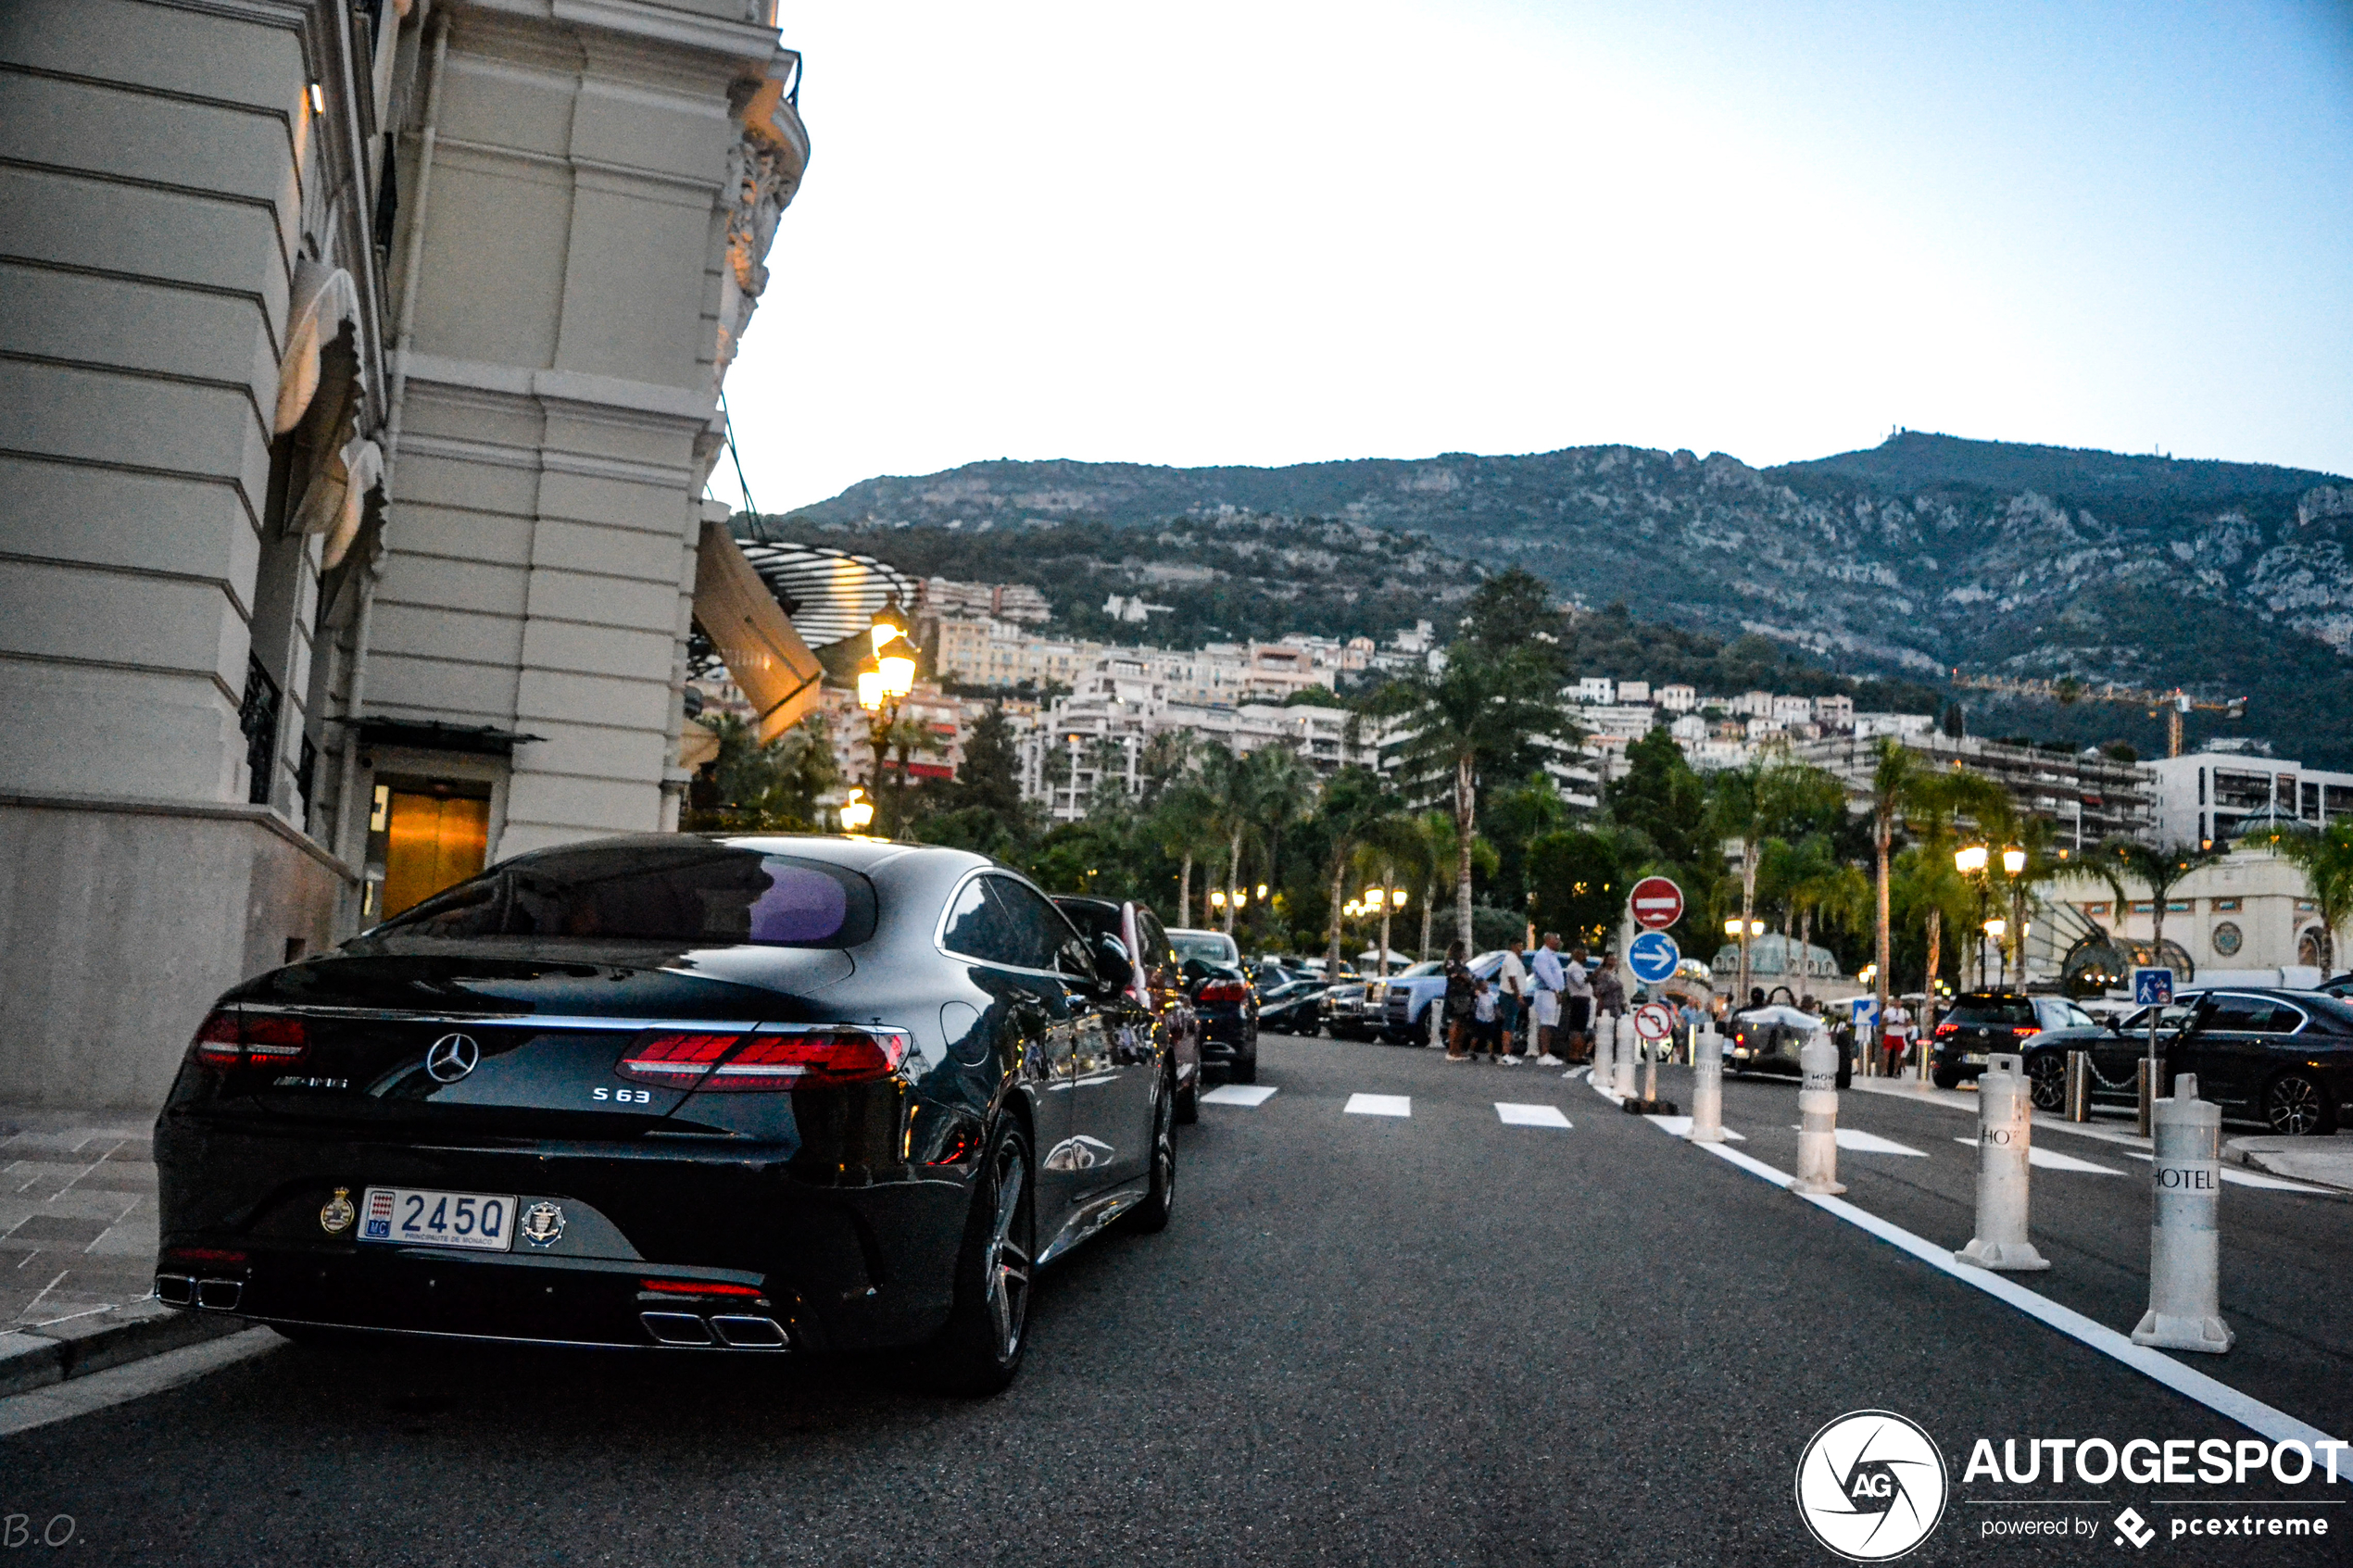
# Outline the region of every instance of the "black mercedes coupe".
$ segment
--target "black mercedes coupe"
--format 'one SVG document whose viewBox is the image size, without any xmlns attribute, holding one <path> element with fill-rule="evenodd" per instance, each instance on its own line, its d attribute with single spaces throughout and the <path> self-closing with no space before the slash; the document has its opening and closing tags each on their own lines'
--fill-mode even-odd
<svg viewBox="0 0 2353 1568">
<path fill-rule="evenodd" d="M 708 839 L 667 834 L 603 840 L 519 856 L 321 955 L 256 978 L 225 995 L 200 1027 L 156 1128 L 163 1219 L 157 1290 L 167 1304 L 254 1318 L 297 1337 L 346 1342 L 382 1334 L 726 1352 L 919 1348 L 941 1386 L 978 1394 L 1002 1388 L 1019 1369 L 1036 1271 L 1116 1221 L 1151 1232 L 1167 1223 L 1175 1188 L 1172 1059 L 1128 985 L 1132 964 L 1114 938 L 1091 944 L 1024 877 L 955 849 L 823 836 Z"/>
</svg>

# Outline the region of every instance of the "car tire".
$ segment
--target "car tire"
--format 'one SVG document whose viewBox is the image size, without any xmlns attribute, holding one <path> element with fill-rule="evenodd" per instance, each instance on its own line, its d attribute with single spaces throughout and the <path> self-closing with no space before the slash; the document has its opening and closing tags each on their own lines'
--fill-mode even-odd
<svg viewBox="0 0 2353 1568">
<path fill-rule="evenodd" d="M 1939 1066 L 1931 1069 L 1931 1081 L 1937 1088 L 1946 1090 L 1957 1089 L 1963 1079 L 1959 1070 Z"/>
<path fill-rule="evenodd" d="M 1227 1082 L 1238 1085 L 1254 1085 L 1256 1081 L 1256 1060 L 1254 1051 L 1249 1058 L 1237 1057 L 1230 1062 L 1227 1072 Z"/>
<path fill-rule="evenodd" d="M 2334 1117 L 2322 1086 L 2305 1073 L 2291 1071 L 2275 1077 L 2265 1088 L 2260 1101 L 2263 1119 L 2274 1133 L 2288 1135 L 2310 1135 L 2329 1133 L 2334 1130 Z"/>
<path fill-rule="evenodd" d="M 2067 1086 L 2067 1062 L 2064 1055 L 2051 1050 L 2030 1056 L 2025 1063 L 2032 1109 L 2046 1112 L 2057 1112 L 2065 1110 Z"/>
<path fill-rule="evenodd" d="M 949 1320 L 929 1348 L 929 1379 L 943 1391 L 968 1397 L 993 1395 L 1012 1384 L 1026 1355 L 1027 1318 L 1036 1254 L 1035 1164 L 1028 1138 L 1013 1116 L 1001 1118 L 981 1163 L 965 1236 L 955 1263 L 954 1294 Z"/>
<path fill-rule="evenodd" d="M 1151 1144 L 1150 1184 L 1145 1198 L 1125 1216 L 1128 1230 L 1135 1234 L 1149 1235 L 1165 1230 L 1173 1212 L 1176 1174 L 1173 1128 L 1176 1118 L 1174 1091 L 1164 1085 L 1162 1093 L 1155 1096 Z"/>
<path fill-rule="evenodd" d="M 1174 1120 L 1176 1123 L 1189 1125 L 1198 1123 L 1201 1089 L 1200 1074 L 1197 1069 L 1194 1079 L 1176 1092 L 1173 1110 Z"/>
</svg>

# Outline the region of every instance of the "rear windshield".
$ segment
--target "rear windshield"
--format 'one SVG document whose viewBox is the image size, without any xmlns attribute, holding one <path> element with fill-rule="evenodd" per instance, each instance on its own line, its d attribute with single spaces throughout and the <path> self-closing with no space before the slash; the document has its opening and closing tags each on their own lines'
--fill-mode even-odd
<svg viewBox="0 0 2353 1568">
<path fill-rule="evenodd" d="M 2039 1025 L 2032 1002 L 2026 998 L 2005 999 L 1962 997 L 1956 999 L 1946 1014 L 1947 1021 L 1959 1024 L 2014 1025 Z"/>
<path fill-rule="evenodd" d="M 1220 933 L 1171 932 L 1169 935 L 1171 943 L 1181 959 L 1216 964 L 1231 964 L 1239 961 L 1239 950 L 1232 938 Z"/>
<path fill-rule="evenodd" d="M 510 936 L 600 941 L 649 940 L 703 946 L 748 945 L 827 948 L 850 947 L 872 936 L 876 916 L 875 892 L 864 877 L 823 862 L 687 840 L 677 845 L 595 847 L 544 852 L 493 870 L 433 897 L 376 928 L 371 935 L 437 939 Z"/>
</svg>

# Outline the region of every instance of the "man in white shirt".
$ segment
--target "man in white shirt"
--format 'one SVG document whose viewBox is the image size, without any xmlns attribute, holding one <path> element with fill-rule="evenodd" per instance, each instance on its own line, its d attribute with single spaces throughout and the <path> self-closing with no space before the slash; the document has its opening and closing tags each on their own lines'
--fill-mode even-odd
<svg viewBox="0 0 2353 1568">
<path fill-rule="evenodd" d="M 1553 1051 L 1553 1038 L 1560 1019 L 1561 997 L 1567 984 L 1559 949 L 1560 935 L 1547 932 L 1531 963 L 1535 1009 L 1535 1040 L 1539 1051 L 1538 1063 L 1545 1065 L 1562 1065 L 1561 1060 Z"/>
<path fill-rule="evenodd" d="M 1881 1020 L 1886 1067 L 1885 1075 L 1892 1078 L 1900 1074 L 1912 1033 L 1912 1018 L 1900 998 L 1891 997 L 1888 1008 Z"/>
<path fill-rule="evenodd" d="M 1522 939 L 1516 937 L 1509 942 L 1493 979 L 1501 1035 L 1502 1064 L 1517 1066 L 1522 1059 L 1518 1049 L 1523 1041 L 1516 1043 L 1523 1005 L 1528 996 L 1529 973 L 1521 958 Z"/>
<path fill-rule="evenodd" d="M 1594 999 L 1591 972 L 1587 966 L 1585 950 L 1581 946 L 1571 950 L 1564 968 L 1565 976 L 1563 1028 L 1567 1036 L 1564 1054 L 1566 1062 L 1574 1065 L 1590 1047 L 1593 1022 Z"/>
</svg>

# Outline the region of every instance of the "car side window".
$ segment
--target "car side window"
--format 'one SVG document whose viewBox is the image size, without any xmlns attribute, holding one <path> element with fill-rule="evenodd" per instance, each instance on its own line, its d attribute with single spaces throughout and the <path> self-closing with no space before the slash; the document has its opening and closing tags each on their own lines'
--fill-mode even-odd
<svg viewBox="0 0 2353 1568">
<path fill-rule="evenodd" d="M 2261 1031 L 2267 1027 L 2273 1010 L 2271 1004 L 2261 998 L 2225 995 L 2216 998 L 2214 1004 L 2202 1019 L 2199 1026 L 2202 1033 L 2237 1033 Z"/>
<path fill-rule="evenodd" d="M 1153 984 L 1165 987 L 1176 984 L 1174 953 L 1164 928 L 1151 911 L 1139 907 L 1138 910 L 1138 923 L 1139 939 L 1146 949 L 1141 959 L 1152 976 Z"/>
<path fill-rule="evenodd" d="M 988 896 L 988 884 L 999 879 L 976 876 L 963 886 L 950 909 L 942 943 L 951 952 L 984 962 L 1029 967 L 1023 956 L 1017 935 L 1001 904 Z"/>
<path fill-rule="evenodd" d="M 1068 921 L 1041 896 L 1022 884 L 1000 875 L 981 878 L 992 901 L 999 907 L 1013 951 L 1020 955 L 1002 960 L 1026 968 L 1047 971 L 1071 967 L 1066 960 L 1057 966 L 1066 946 L 1076 944 L 1080 960 L 1073 973 L 1086 975 L 1085 946 Z"/>
</svg>

